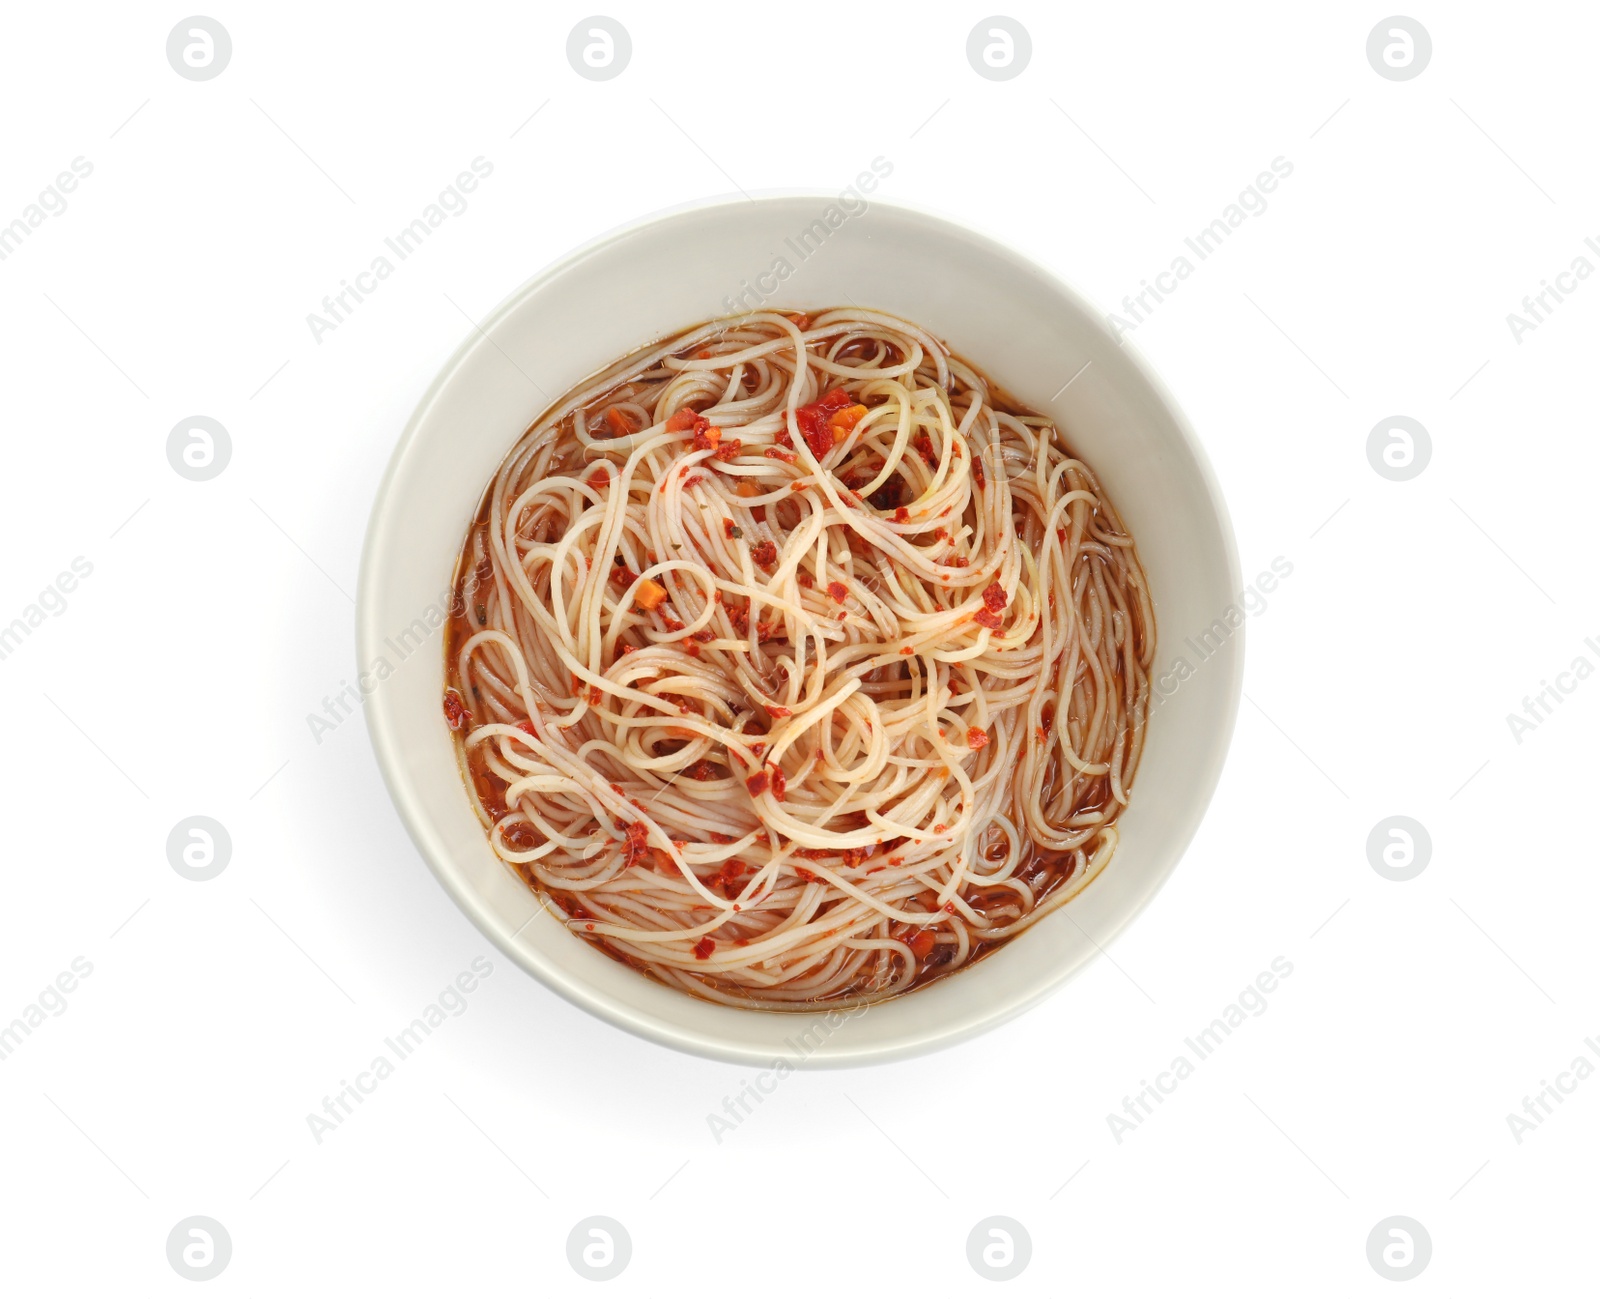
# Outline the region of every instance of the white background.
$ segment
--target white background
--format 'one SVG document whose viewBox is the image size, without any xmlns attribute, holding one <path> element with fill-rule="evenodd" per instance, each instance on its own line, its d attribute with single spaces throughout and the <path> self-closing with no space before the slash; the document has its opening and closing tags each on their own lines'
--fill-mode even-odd
<svg viewBox="0 0 1600 1299">
<path fill-rule="evenodd" d="M 5 446 L 0 625 L 20 615 L 77 555 L 94 571 L 0 666 L 8 837 L 0 939 L 0 1026 L 81 956 L 94 971 L 0 1066 L 0 1287 L 10 1294 L 192 1294 L 164 1253 L 173 1224 L 200 1213 L 226 1226 L 234 1252 L 213 1293 L 591 1293 L 566 1259 L 567 1232 L 593 1213 L 624 1223 L 634 1257 L 607 1293 L 988 1293 L 965 1259 L 968 1230 L 993 1213 L 1022 1222 L 1034 1246 L 1015 1293 L 1389 1294 L 1365 1253 L 1372 1226 L 1398 1213 L 1424 1224 L 1434 1250 L 1415 1295 L 1531 1293 L 1591 1288 L 1600 1078 L 1586 1080 L 1519 1144 L 1506 1120 L 1597 1035 L 1594 679 L 1518 743 L 1505 720 L 1596 637 L 1594 369 L 1600 282 L 1589 280 L 1519 344 L 1505 317 L 1600 237 L 1593 6 L 1426 6 L 1433 61 L 1412 81 L 1380 78 L 1364 50 L 1385 9 L 1354 5 L 1013 5 L 1034 46 L 1022 76 L 985 81 L 964 56 L 982 6 L 852 4 L 619 6 L 633 61 L 614 81 L 580 79 L 564 52 L 582 9 L 517 5 L 216 7 L 234 55 L 214 81 L 180 79 L 164 56 L 177 8 L 10 6 L 0 56 L 0 223 L 11 221 L 80 155 L 94 172 L 0 267 Z M 1113 309 L 1281 155 L 1293 176 L 1133 334 L 1195 423 L 1227 491 L 1247 579 L 1282 555 L 1295 569 L 1248 628 L 1247 700 L 1212 812 L 1171 884 L 1111 950 L 1045 1006 L 977 1042 L 905 1065 L 792 1077 L 719 1144 L 705 1118 L 753 1074 L 637 1042 L 559 1001 L 490 948 L 429 876 L 387 801 L 358 715 L 316 742 L 306 719 L 355 674 L 352 595 L 366 515 L 399 429 L 442 361 L 502 296 L 576 244 L 657 209 L 736 188 L 841 188 L 879 154 L 894 164 L 879 197 L 926 205 L 998 235 Z M 337 329 L 315 342 L 305 319 L 479 155 L 494 172 L 444 226 Z M 305 1118 L 481 955 L 495 970 L 454 1017 L 320 1144 Z M 1107 1118 L 1278 956 L 1294 966 L 1268 1004 L 1119 1145 Z M 195 413 L 227 426 L 233 459 L 212 482 L 185 482 L 166 462 L 168 430 Z M 224 823 L 234 852 L 218 879 L 193 884 L 168 866 L 167 832 L 192 813 Z M 1394 813 L 1427 826 L 1433 858 L 1412 882 L 1381 879 L 1366 859 L 1368 831 Z M 1367 463 L 1368 431 L 1396 413 L 1426 425 L 1434 454 L 1420 477 L 1391 483 Z"/>
</svg>

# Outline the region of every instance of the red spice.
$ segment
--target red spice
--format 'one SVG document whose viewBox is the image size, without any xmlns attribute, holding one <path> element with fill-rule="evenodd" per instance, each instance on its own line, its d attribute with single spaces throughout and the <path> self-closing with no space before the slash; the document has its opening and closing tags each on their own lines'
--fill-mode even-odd
<svg viewBox="0 0 1600 1299">
<path fill-rule="evenodd" d="M 757 771 L 746 780 L 747 788 L 752 797 L 758 797 L 767 791 L 771 784 L 771 776 L 764 768 Z"/>
<path fill-rule="evenodd" d="M 625 589 L 639 579 L 639 575 L 626 567 L 619 565 L 614 565 L 610 575 L 610 581 L 620 589 Z"/>
<path fill-rule="evenodd" d="M 1008 598 L 1004 590 L 998 582 L 992 582 L 984 591 L 982 597 L 985 605 L 989 610 L 998 611 L 1007 606 Z"/>
<path fill-rule="evenodd" d="M 723 521 L 725 537 L 729 539 L 733 539 L 740 534 L 740 530 L 731 518 Z"/>
<path fill-rule="evenodd" d="M 611 436 L 627 436 L 637 431 L 633 417 L 627 413 L 615 407 L 610 407 L 605 412 L 604 418 Z"/>
<path fill-rule="evenodd" d="M 770 715 L 776 718 L 788 717 L 792 715 L 792 710 L 786 707 L 775 705 L 767 705 L 767 710 Z"/>
<path fill-rule="evenodd" d="M 701 417 L 698 412 L 689 407 L 683 407 L 668 418 L 665 424 L 665 429 L 670 432 L 678 432 L 692 428 Z"/>
<path fill-rule="evenodd" d="M 991 630 L 998 630 L 1002 624 L 1002 620 L 999 614 L 989 609 L 985 609 L 977 612 L 973 617 L 974 621 Z"/>
<path fill-rule="evenodd" d="M 768 447 L 764 452 L 764 456 L 790 464 L 797 463 L 798 457 L 792 450 L 788 450 L 781 446 Z M 787 438 L 787 434 L 782 434 L 783 438 Z"/>
<path fill-rule="evenodd" d="M 691 445 L 695 451 L 712 451 L 717 448 L 721 437 L 720 430 L 712 426 L 707 422 L 696 421 Z"/>
<path fill-rule="evenodd" d="M 750 746 L 753 754 L 757 757 L 761 757 L 765 752 L 767 747 L 765 742 L 755 742 Z"/>
<path fill-rule="evenodd" d="M 590 475 L 586 482 L 587 486 L 598 491 L 606 487 L 610 477 L 609 472 L 604 469 L 598 469 Z"/>
<path fill-rule="evenodd" d="M 701 653 L 701 648 L 699 643 L 691 638 L 686 638 L 681 642 L 686 653 L 691 657 L 699 657 Z"/>
<path fill-rule="evenodd" d="M 775 767 L 772 772 L 771 783 L 773 797 L 776 802 L 785 802 L 786 790 L 786 778 L 781 769 Z"/>
<path fill-rule="evenodd" d="M 742 440 L 735 438 L 722 443 L 714 453 L 712 459 L 725 463 L 731 462 L 741 454 L 742 448 Z"/>
<path fill-rule="evenodd" d="M 664 613 L 662 616 L 663 623 L 669 631 L 683 631 L 685 624 L 672 615 Z"/>
<path fill-rule="evenodd" d="M 796 577 L 797 583 L 802 589 L 813 589 L 815 585 L 815 578 L 808 572 L 801 571 Z"/>
<path fill-rule="evenodd" d="M 906 646 L 901 648 L 900 653 L 905 656 L 910 656 L 914 654 L 914 650 L 912 646 Z"/>
<path fill-rule="evenodd" d="M 691 639 L 701 643 L 706 643 L 714 639 L 715 634 L 713 630 L 708 627 L 692 633 Z"/>
<path fill-rule="evenodd" d="M 835 602 L 843 604 L 848 594 L 848 589 L 844 583 L 839 581 L 833 581 L 828 584 L 827 593 Z"/>
<path fill-rule="evenodd" d="M 601 690 L 597 687 L 591 687 L 588 693 L 588 701 L 591 706 L 598 705 L 601 700 Z"/>
<path fill-rule="evenodd" d="M 716 950 L 716 942 L 707 934 L 699 940 L 692 951 L 696 959 L 707 960 Z"/>
<path fill-rule="evenodd" d="M 535 730 L 530 718 L 517 722 L 517 727 L 530 735 L 535 735 Z"/>
<path fill-rule="evenodd" d="M 902 506 L 896 508 L 894 512 L 893 521 L 898 524 L 908 523 L 910 518 L 909 511 L 906 507 Z"/>
<path fill-rule="evenodd" d="M 642 822 L 633 822 L 625 826 L 624 862 L 626 867 L 632 867 L 640 856 L 647 852 L 648 827 Z"/>
<path fill-rule="evenodd" d="M 974 458 L 972 462 L 972 475 L 977 485 L 981 489 L 986 488 L 986 478 L 984 469 L 980 459 Z"/>
<path fill-rule="evenodd" d="M 907 941 L 915 958 L 920 961 L 925 960 L 931 952 L 935 944 L 935 935 L 932 929 L 922 928 Z"/>
<path fill-rule="evenodd" d="M 834 414 L 852 405 L 851 399 L 843 389 L 832 389 L 816 401 L 798 409 L 795 413 L 795 424 L 819 463 L 834 446 L 836 441 L 834 431 L 829 422 Z"/>
<path fill-rule="evenodd" d="M 458 692 L 453 689 L 446 689 L 443 700 L 443 710 L 448 724 L 453 731 L 461 731 L 471 723 L 471 715 Z"/>
<path fill-rule="evenodd" d="M 741 891 L 739 880 L 747 871 L 746 864 L 737 859 L 731 859 L 722 866 L 709 882 L 711 886 L 721 892 L 723 896 L 731 899 Z"/>
<path fill-rule="evenodd" d="M 990 742 L 987 733 L 975 726 L 969 728 L 967 734 L 968 747 L 974 751 L 982 749 Z"/>
<path fill-rule="evenodd" d="M 764 568 L 769 568 L 776 564 L 777 558 L 777 549 L 773 541 L 763 539 L 750 548 L 752 560 L 758 565 Z"/>
</svg>

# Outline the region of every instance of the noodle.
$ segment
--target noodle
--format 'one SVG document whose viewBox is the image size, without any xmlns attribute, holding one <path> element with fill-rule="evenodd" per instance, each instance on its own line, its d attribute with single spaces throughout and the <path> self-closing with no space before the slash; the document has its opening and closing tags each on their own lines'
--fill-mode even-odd
<svg viewBox="0 0 1600 1299">
<path fill-rule="evenodd" d="M 709 323 L 620 361 L 559 402 L 522 437 L 497 472 L 461 554 L 447 656 L 446 711 L 494 848 L 577 933 L 664 983 L 724 1004 L 777 1010 L 878 1001 L 971 963 L 1077 894 L 1109 861 L 1143 743 L 1155 633 L 1150 600 L 1132 542 L 1092 473 L 1048 420 L 1016 406 L 916 325 L 854 307 L 812 314 L 766 312 Z"/>
</svg>

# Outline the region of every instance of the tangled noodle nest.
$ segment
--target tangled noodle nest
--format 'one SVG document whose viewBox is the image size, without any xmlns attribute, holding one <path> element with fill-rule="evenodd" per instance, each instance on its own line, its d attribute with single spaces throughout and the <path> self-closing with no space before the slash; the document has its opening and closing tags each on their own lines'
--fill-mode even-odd
<svg viewBox="0 0 1600 1299">
<path fill-rule="evenodd" d="M 782 1010 L 877 1001 L 969 963 L 1074 896 L 1109 860 L 1143 740 L 1155 624 L 1136 550 L 1093 474 L 1049 421 L 997 398 L 982 376 L 913 324 L 855 307 L 811 314 L 766 312 L 708 324 L 620 362 L 556 405 L 523 436 L 499 470 L 461 556 L 445 705 L 496 849 L 583 937 L 668 984 L 724 1004 Z"/>
</svg>

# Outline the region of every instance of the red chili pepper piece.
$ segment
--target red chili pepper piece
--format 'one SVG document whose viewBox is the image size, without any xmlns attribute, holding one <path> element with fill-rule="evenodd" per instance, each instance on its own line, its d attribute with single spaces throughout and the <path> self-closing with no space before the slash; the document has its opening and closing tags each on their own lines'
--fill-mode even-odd
<svg viewBox="0 0 1600 1299">
<path fill-rule="evenodd" d="M 795 413 L 795 423 L 818 462 L 835 446 L 833 430 L 829 426 L 829 419 L 833 413 L 851 405 L 853 401 L 843 389 L 833 389 L 814 402 L 797 409 Z"/>
<path fill-rule="evenodd" d="M 665 423 L 666 430 L 670 432 L 684 431 L 694 427 L 697 421 L 702 418 L 699 413 L 688 407 L 684 407 L 673 414 Z"/>
</svg>

